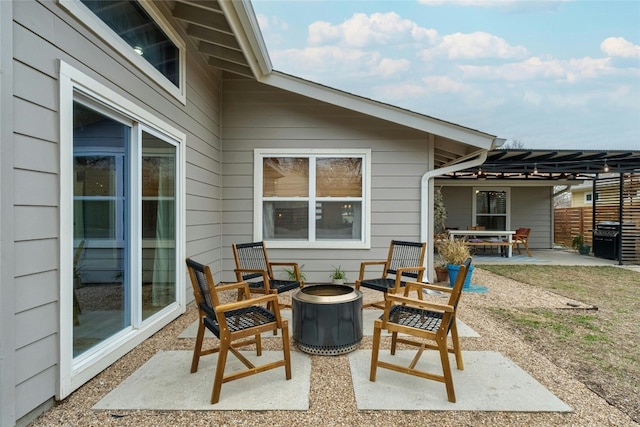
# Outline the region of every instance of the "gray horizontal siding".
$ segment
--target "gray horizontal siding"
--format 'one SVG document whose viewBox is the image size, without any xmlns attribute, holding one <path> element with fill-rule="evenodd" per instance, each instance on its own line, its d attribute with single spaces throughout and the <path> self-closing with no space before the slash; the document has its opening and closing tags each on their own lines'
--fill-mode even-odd
<svg viewBox="0 0 640 427">
<path fill-rule="evenodd" d="M 59 145 L 59 96 L 58 69 L 59 59 L 66 62 L 187 134 L 186 167 L 186 222 L 187 256 L 197 254 L 217 272 L 221 269 L 220 255 L 221 183 L 220 102 L 221 74 L 203 70 L 203 59 L 193 51 L 187 55 L 187 104 L 183 105 L 133 66 L 87 28 L 82 26 L 54 1 L 13 1 L 14 90 L 13 94 L 14 136 L 13 142 L 14 166 L 14 281 L 1 286 L 15 286 L 15 407 L 12 411 L 18 419 L 55 395 L 58 349 L 59 241 Z M 193 299 L 190 287 L 185 287 L 186 300 Z"/>
<path fill-rule="evenodd" d="M 253 154 L 255 148 L 364 148 L 372 150 L 371 214 L 372 246 L 371 250 L 327 250 L 315 249 L 301 250 L 271 249 L 269 253 L 271 260 L 294 260 L 303 265 L 308 281 L 328 281 L 332 265 L 340 265 L 347 271 L 349 279 L 355 280 L 362 260 L 386 258 L 391 239 L 418 240 L 420 231 L 420 179 L 426 171 L 429 157 L 426 136 L 422 133 L 351 111 L 250 81 L 227 79 L 224 86 L 223 151 L 223 219 L 224 229 L 223 256 L 225 280 L 232 280 L 234 264 L 231 243 L 252 241 L 253 237 Z"/>
</svg>

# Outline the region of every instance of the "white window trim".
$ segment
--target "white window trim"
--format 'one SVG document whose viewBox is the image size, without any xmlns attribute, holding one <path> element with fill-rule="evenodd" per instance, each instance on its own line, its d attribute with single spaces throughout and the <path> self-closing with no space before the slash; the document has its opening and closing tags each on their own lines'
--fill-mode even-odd
<svg viewBox="0 0 640 427">
<path fill-rule="evenodd" d="M 592 204 L 594 203 L 594 199 L 593 194 L 592 192 L 585 192 L 584 195 L 584 203 L 587 204 Z M 598 192 L 596 192 L 596 198 L 595 196 L 596 202 L 598 197 Z"/>
<path fill-rule="evenodd" d="M 176 255 L 178 260 L 185 258 L 185 214 L 184 198 L 185 190 L 186 134 L 168 124 L 132 102 L 64 62 L 60 61 L 59 67 L 60 103 L 60 217 L 59 314 L 60 345 L 59 350 L 59 373 L 57 398 L 62 399 L 78 388 L 185 311 L 185 281 L 180 279 L 185 277 L 185 269 L 183 263 L 178 262 L 176 268 L 176 302 L 140 324 L 135 324 L 130 328 L 122 331 L 109 340 L 108 344 L 89 354 L 74 365 L 72 336 L 73 328 L 71 320 L 73 293 L 73 132 L 73 103 L 77 93 L 87 97 L 111 110 L 160 133 L 177 143 L 176 194 L 176 226 L 178 235 L 176 242 Z M 134 240 L 132 250 L 141 251 L 141 243 Z M 139 229 L 131 232 L 139 236 Z M 137 160 L 139 153 L 133 153 Z M 139 219 L 132 224 L 139 224 Z"/>
<path fill-rule="evenodd" d="M 58 0 L 59 4 L 103 40 L 110 45 L 137 68 L 155 81 L 165 90 L 186 106 L 186 44 L 170 24 L 149 0 L 138 0 L 139 3 L 176 46 L 179 52 L 179 83 L 178 88 L 172 83 L 159 71 L 151 64 L 137 53 L 103 21 L 78 0 Z"/>
<path fill-rule="evenodd" d="M 476 193 L 479 191 L 502 191 L 506 193 L 507 200 L 506 203 L 506 210 L 505 229 L 508 230 L 511 228 L 510 222 L 511 212 L 511 206 L 510 208 L 511 200 L 511 189 L 508 187 L 472 187 L 472 225 L 477 224 L 477 216 Z"/>
<path fill-rule="evenodd" d="M 315 155 L 334 155 L 344 157 L 363 157 L 363 174 L 362 219 L 364 223 L 362 239 L 357 241 L 341 240 L 321 240 L 317 241 L 299 240 L 267 240 L 268 246 L 272 248 L 284 248 L 333 249 L 370 249 L 371 238 L 371 149 L 254 149 L 254 156 L 254 241 L 263 241 L 262 218 L 263 161 L 263 157 L 294 156 L 307 157 Z"/>
</svg>

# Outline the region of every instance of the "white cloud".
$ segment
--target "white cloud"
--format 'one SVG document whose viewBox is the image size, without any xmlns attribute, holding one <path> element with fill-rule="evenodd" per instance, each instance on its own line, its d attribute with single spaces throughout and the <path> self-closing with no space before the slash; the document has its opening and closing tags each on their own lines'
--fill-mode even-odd
<svg viewBox="0 0 640 427">
<path fill-rule="evenodd" d="M 404 59 L 400 59 L 382 58 L 379 62 L 375 74 L 379 75 L 385 78 L 391 77 L 401 72 L 409 70 L 411 66 L 411 61 Z"/>
<path fill-rule="evenodd" d="M 422 79 L 426 86 L 427 90 L 431 93 L 460 93 L 466 90 L 466 86 L 462 83 L 451 78 L 447 76 L 427 76 Z"/>
<path fill-rule="evenodd" d="M 336 46 L 324 46 L 320 47 L 309 47 L 302 49 L 274 50 L 271 55 L 273 62 L 279 64 L 286 64 L 287 72 L 317 81 L 325 81 L 327 75 L 339 76 L 343 79 L 348 78 L 360 78 L 365 77 L 390 78 L 411 68 L 411 61 L 404 59 L 395 59 L 383 57 L 378 51 L 366 51 Z"/>
<path fill-rule="evenodd" d="M 546 11 L 556 11 L 563 3 L 575 0 L 550 0 L 542 1 L 520 0 L 418 0 L 418 3 L 428 6 L 448 6 L 471 7 L 496 8 L 506 9 L 512 11 L 533 11 L 537 10 Z"/>
<path fill-rule="evenodd" d="M 422 84 L 410 82 L 402 82 L 404 83 L 375 86 L 374 91 L 376 94 L 376 98 L 398 105 L 400 104 L 395 102 L 401 100 L 409 109 L 414 108 L 411 102 L 407 103 L 406 100 L 419 99 L 423 100 L 428 94 L 427 88 Z"/>
<path fill-rule="evenodd" d="M 357 48 L 363 48 L 368 46 L 403 45 L 410 45 L 416 43 L 428 43 L 437 38 L 437 31 L 430 29 L 422 28 L 411 20 L 403 19 L 397 14 L 393 12 L 386 13 L 376 13 L 369 15 L 357 13 L 341 24 L 335 25 L 322 21 L 315 22 L 308 26 L 309 36 L 308 41 L 310 45 L 318 46 L 337 42 L 345 46 Z"/>
<path fill-rule="evenodd" d="M 520 81 L 536 79 L 549 79 L 572 82 L 582 79 L 592 78 L 601 75 L 615 72 L 610 66 L 610 60 L 606 58 L 596 59 L 588 57 L 568 60 L 544 60 L 538 57 L 533 57 L 521 62 L 492 66 L 483 66 L 463 65 L 458 67 L 464 74 L 465 79 L 483 79 L 513 81 Z"/>
<path fill-rule="evenodd" d="M 640 58 L 640 45 L 635 45 L 632 43 L 621 37 L 609 37 L 602 42 L 600 46 L 601 51 L 611 57 L 634 58 Z"/>
<path fill-rule="evenodd" d="M 511 46 L 503 39 L 485 32 L 475 32 L 470 34 L 456 33 L 442 37 L 441 41 L 437 46 L 423 50 L 420 54 L 420 57 L 425 60 L 430 60 L 436 57 L 445 56 L 451 59 L 473 59 L 496 58 L 517 58 L 525 56 L 528 52 L 526 48 L 522 46 Z"/>
</svg>

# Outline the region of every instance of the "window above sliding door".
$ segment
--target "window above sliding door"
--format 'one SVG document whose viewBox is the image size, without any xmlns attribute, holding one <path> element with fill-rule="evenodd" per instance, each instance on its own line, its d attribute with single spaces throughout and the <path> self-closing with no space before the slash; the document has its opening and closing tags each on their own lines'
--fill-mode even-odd
<svg viewBox="0 0 640 427">
<path fill-rule="evenodd" d="M 115 0 L 58 0 L 60 4 L 100 37 L 139 69 L 159 83 L 164 89 L 185 104 L 185 95 L 186 45 L 169 23 L 155 7 L 152 1 L 144 0 L 137 1 Z"/>
</svg>

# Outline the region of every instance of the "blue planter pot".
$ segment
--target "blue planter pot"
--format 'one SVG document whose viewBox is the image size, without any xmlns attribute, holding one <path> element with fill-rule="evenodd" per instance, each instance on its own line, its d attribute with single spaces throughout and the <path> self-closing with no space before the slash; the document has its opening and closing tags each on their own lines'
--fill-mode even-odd
<svg viewBox="0 0 640 427">
<path fill-rule="evenodd" d="M 447 267 L 449 274 L 449 279 L 451 288 L 455 283 L 460 267 L 459 265 L 448 264 Z M 474 265 L 470 265 L 469 270 L 466 277 L 463 285 L 463 289 L 467 289 L 470 288 L 471 279 L 474 268 Z"/>
</svg>

